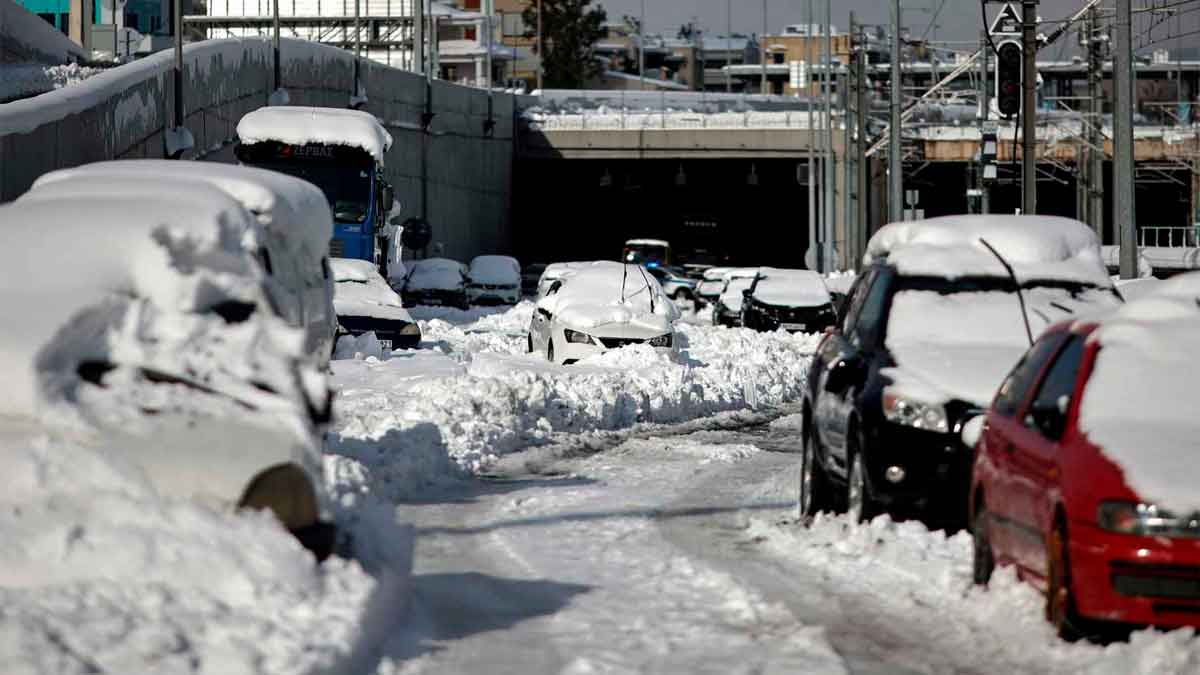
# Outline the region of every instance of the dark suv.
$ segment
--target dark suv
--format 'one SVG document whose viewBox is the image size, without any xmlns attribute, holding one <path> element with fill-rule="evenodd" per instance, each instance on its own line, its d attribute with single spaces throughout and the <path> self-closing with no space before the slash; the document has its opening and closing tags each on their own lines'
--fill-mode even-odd
<svg viewBox="0 0 1200 675">
<path fill-rule="evenodd" d="M 898 514 L 912 512 L 949 527 L 964 526 L 973 452 L 962 440 L 963 425 L 986 409 L 995 391 L 1029 344 L 1014 280 L 1007 276 L 977 276 L 950 278 L 902 274 L 885 256 L 873 260 L 848 293 L 837 323 L 818 346 L 804 396 L 805 432 L 798 501 L 802 515 L 846 508 L 856 520 L 866 520 L 883 511 Z M 1110 306 L 1120 301 L 1111 288 L 1060 279 L 1022 281 L 1021 288 L 1031 308 L 1032 333 L 1087 306 Z"/>
</svg>

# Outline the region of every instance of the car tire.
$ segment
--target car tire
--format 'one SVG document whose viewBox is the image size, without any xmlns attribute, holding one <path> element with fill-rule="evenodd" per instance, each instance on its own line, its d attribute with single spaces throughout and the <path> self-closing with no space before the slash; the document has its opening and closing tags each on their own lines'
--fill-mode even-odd
<svg viewBox="0 0 1200 675">
<path fill-rule="evenodd" d="M 832 510 L 832 491 L 825 471 L 816 460 L 816 451 L 817 441 L 815 431 L 811 429 L 811 422 L 809 422 L 803 432 L 800 473 L 798 479 L 797 508 L 800 519 L 806 522 L 819 512 Z"/>
<path fill-rule="evenodd" d="M 852 522 L 859 523 L 868 522 L 881 513 L 879 506 L 873 495 L 867 476 L 863 456 L 856 431 L 852 430 L 847 439 L 850 466 L 847 479 L 846 508 Z"/>
<path fill-rule="evenodd" d="M 973 539 L 973 582 L 977 585 L 986 586 L 989 582 L 995 568 L 994 554 L 990 540 L 990 518 L 988 513 L 981 503 L 975 515 L 972 531 Z"/>
<path fill-rule="evenodd" d="M 1047 546 L 1048 560 L 1046 606 L 1045 610 L 1047 618 L 1054 627 L 1060 638 L 1069 641 L 1075 641 L 1083 637 L 1083 623 L 1076 610 L 1070 570 L 1067 533 L 1065 524 L 1059 519 L 1055 524 L 1049 536 Z"/>
<path fill-rule="evenodd" d="M 552 340 L 548 343 L 547 350 L 547 360 L 552 363 L 556 363 L 555 358 L 555 353 L 553 341 Z"/>
</svg>

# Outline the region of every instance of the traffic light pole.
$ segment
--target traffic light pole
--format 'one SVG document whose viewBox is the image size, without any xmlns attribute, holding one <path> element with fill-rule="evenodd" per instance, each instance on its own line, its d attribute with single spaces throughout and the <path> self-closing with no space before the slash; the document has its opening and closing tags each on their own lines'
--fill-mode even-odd
<svg viewBox="0 0 1200 675">
<path fill-rule="evenodd" d="M 1135 212 L 1135 183 L 1134 144 L 1132 120 L 1134 95 L 1133 90 L 1133 78 L 1132 15 L 1131 0 L 1116 0 L 1115 29 L 1116 36 L 1113 63 L 1114 78 L 1113 117 L 1114 170 L 1113 183 L 1114 204 L 1113 223 L 1119 233 L 1120 255 L 1120 274 L 1123 279 L 1136 278 L 1138 257 Z"/>
<path fill-rule="evenodd" d="M 1102 45 L 1099 35 L 1098 10 L 1093 6 L 1088 12 L 1088 87 L 1091 113 L 1088 126 L 1088 146 L 1087 197 L 1089 204 L 1087 210 L 1091 225 L 1103 240 L 1105 227 L 1104 199 L 1103 195 L 1105 148 L 1101 129 L 1103 125 L 1103 62 Z"/>
<path fill-rule="evenodd" d="M 889 189 L 889 222 L 899 222 L 903 220 L 903 189 L 901 109 L 903 95 L 901 66 L 900 62 L 901 54 L 901 19 L 900 0 L 893 0 L 891 9 L 892 13 L 891 76 L 890 124 L 889 167 L 888 173 Z"/>
<path fill-rule="evenodd" d="M 1037 181 L 1036 128 L 1037 115 L 1036 102 L 1036 56 L 1038 47 L 1036 35 L 1037 17 L 1037 0 L 1023 0 L 1022 43 L 1024 59 L 1022 73 L 1023 90 L 1022 117 L 1023 135 L 1022 152 L 1023 214 L 1032 215 L 1037 214 Z"/>
</svg>

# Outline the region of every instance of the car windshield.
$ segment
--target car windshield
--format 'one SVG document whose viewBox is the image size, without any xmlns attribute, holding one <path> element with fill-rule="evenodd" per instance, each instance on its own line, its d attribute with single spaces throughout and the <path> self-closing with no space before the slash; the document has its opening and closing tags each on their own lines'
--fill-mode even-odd
<svg viewBox="0 0 1200 675">
<path fill-rule="evenodd" d="M 295 162 L 273 162 L 255 165 L 260 167 L 276 171 L 306 180 L 320 188 L 325 195 L 336 222 L 351 223 L 362 223 L 366 221 L 369 211 L 371 192 L 371 177 L 369 169 L 344 166 Z"/>
<path fill-rule="evenodd" d="M 886 330 L 889 347 L 904 343 L 1000 343 L 1027 344 L 1028 340 L 1014 281 L 1000 277 L 969 277 L 952 280 L 930 277 L 902 277 L 897 280 Z M 1110 289 L 1101 289 L 1092 284 L 1057 280 L 1030 280 L 1021 284 L 1032 330 L 1035 335 L 1048 326 L 1081 312 L 1082 307 L 1093 304 L 1111 305 L 1117 301 Z M 963 316 L 970 316 L 972 320 L 964 321 Z"/>
</svg>

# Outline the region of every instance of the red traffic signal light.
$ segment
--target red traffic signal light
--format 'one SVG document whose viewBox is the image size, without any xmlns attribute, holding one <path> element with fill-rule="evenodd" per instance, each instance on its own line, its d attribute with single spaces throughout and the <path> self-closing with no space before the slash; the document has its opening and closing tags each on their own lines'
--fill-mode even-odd
<svg viewBox="0 0 1200 675">
<path fill-rule="evenodd" d="M 1023 51 L 1019 41 L 1004 41 L 997 48 L 996 87 L 997 108 L 1000 114 L 1006 117 L 1014 117 L 1020 113 L 1022 101 L 1022 79 Z"/>
</svg>

